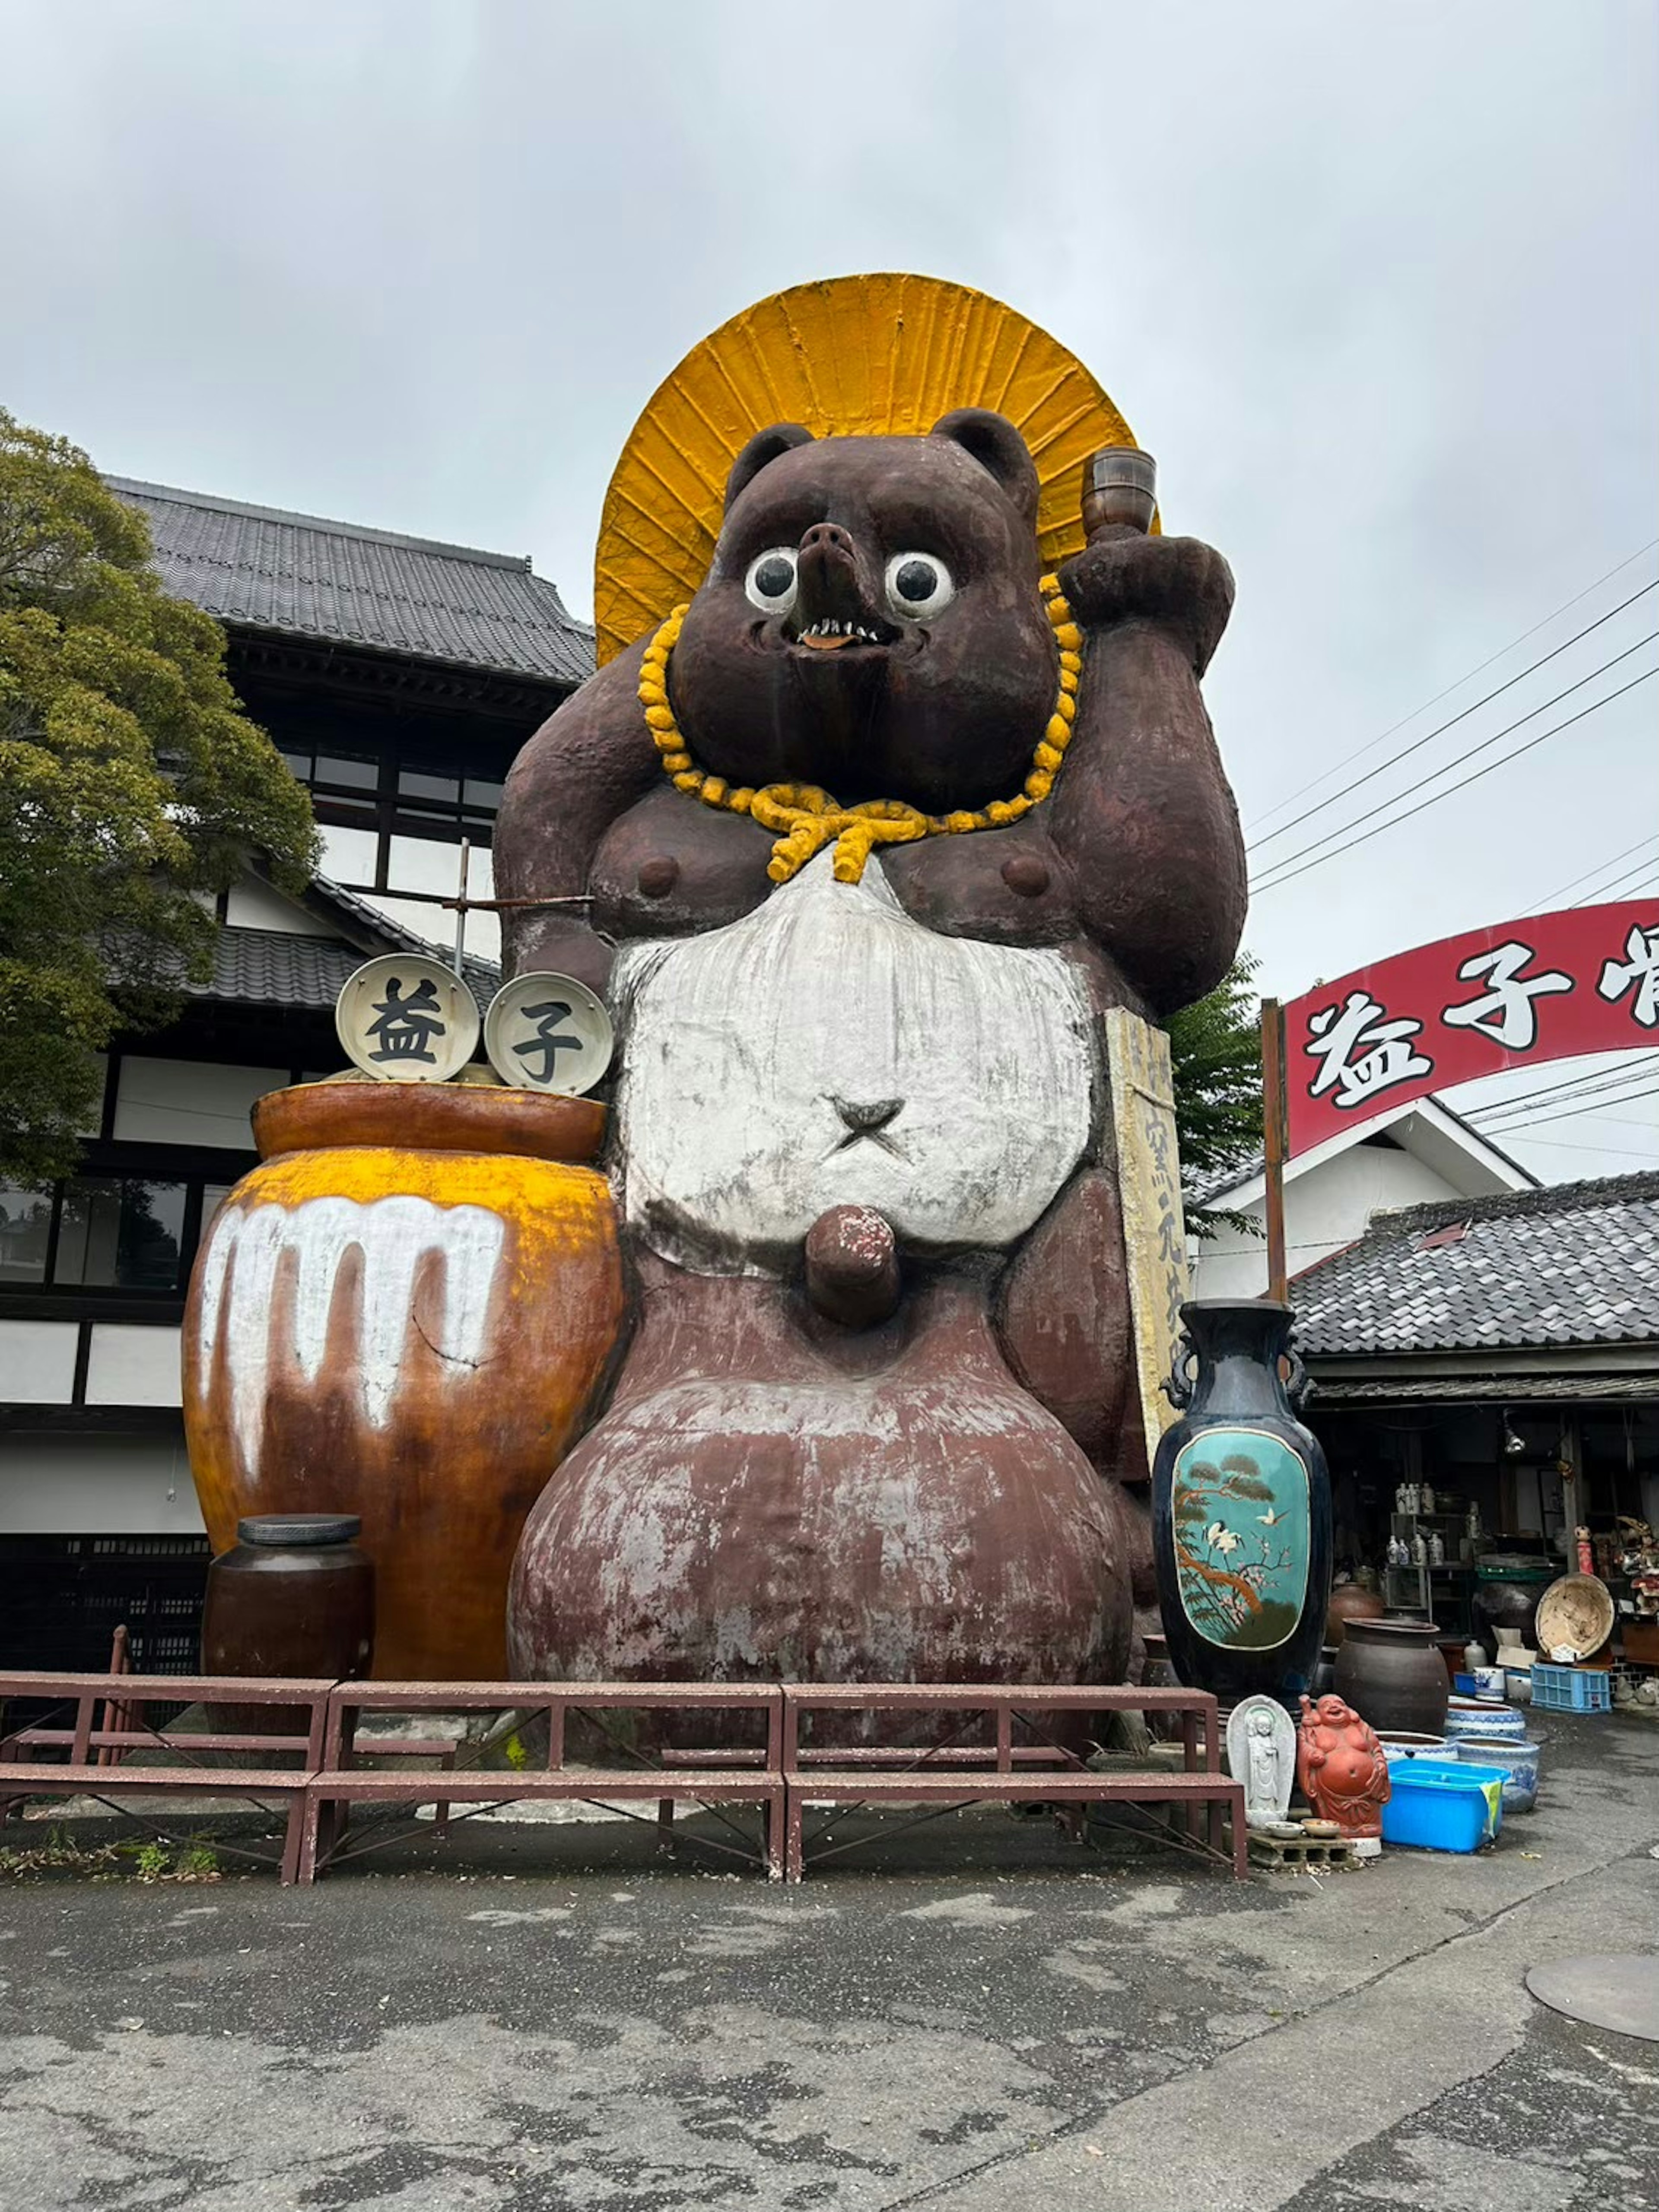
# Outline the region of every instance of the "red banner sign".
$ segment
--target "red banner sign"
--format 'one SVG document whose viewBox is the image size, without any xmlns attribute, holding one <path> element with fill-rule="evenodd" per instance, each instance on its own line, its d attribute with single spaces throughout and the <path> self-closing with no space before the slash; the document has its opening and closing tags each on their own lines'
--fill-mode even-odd
<svg viewBox="0 0 1659 2212">
<path fill-rule="evenodd" d="M 1583 1054 L 1659 1045 L 1659 900 L 1650 898 L 1550 913 L 1469 933 L 1401 953 L 1316 988 L 1284 1007 L 1289 1154 L 1296 1155 L 1408 1101 L 1510 1068 Z"/>
</svg>

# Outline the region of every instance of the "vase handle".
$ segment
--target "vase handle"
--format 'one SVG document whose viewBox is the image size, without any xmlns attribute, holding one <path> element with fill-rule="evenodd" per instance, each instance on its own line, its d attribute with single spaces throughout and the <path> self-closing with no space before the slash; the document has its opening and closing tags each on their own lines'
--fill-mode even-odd
<svg viewBox="0 0 1659 2212">
<path fill-rule="evenodd" d="M 1295 1350 L 1287 1350 L 1283 1355 L 1289 1370 L 1284 1387 L 1291 1407 L 1298 1412 L 1314 1388 L 1304 1361 Z"/>
<path fill-rule="evenodd" d="M 1160 1385 L 1162 1391 L 1176 1412 L 1184 1412 L 1191 1403 L 1196 1385 L 1198 1355 L 1190 1334 L 1183 1330 L 1177 1340 L 1173 1352 L 1171 1372 Z"/>
</svg>

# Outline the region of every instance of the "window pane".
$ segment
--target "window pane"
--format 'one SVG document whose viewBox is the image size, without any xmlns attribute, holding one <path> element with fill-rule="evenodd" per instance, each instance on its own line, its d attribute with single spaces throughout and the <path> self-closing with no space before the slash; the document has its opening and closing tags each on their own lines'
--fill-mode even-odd
<svg viewBox="0 0 1659 2212">
<path fill-rule="evenodd" d="M 497 781 L 482 781 L 468 778 L 464 786 L 465 804 L 470 808 L 493 813 L 497 811 L 503 792 L 503 785 Z"/>
<path fill-rule="evenodd" d="M 309 750 L 301 750 L 283 747 L 282 757 L 293 773 L 301 781 L 308 783 L 313 776 L 313 756 Z"/>
<path fill-rule="evenodd" d="M 320 785 L 338 785 L 372 790 L 377 787 L 380 778 L 379 760 L 365 757 L 319 754 L 316 761 L 315 781 Z"/>
<path fill-rule="evenodd" d="M 458 779 L 404 769 L 398 774 L 398 789 L 400 793 L 409 797 L 444 801 L 453 805 L 459 802 L 459 787 Z"/>
<path fill-rule="evenodd" d="M 52 1206 L 52 1196 L 10 1186 L 0 1186 L 0 1285 L 23 1286 L 44 1283 Z"/>
<path fill-rule="evenodd" d="M 380 840 L 376 832 L 326 824 L 320 827 L 323 874 L 348 887 L 374 888 Z"/>
<path fill-rule="evenodd" d="M 431 893 L 444 896 L 455 896 L 459 886 L 459 843 L 449 838 L 426 839 L 395 835 L 390 840 L 388 888 L 395 891 Z"/>
<path fill-rule="evenodd" d="M 178 1288 L 185 1192 L 184 1183 L 125 1178 L 78 1178 L 65 1185 L 54 1281 L 88 1287 L 167 1291 Z"/>
</svg>

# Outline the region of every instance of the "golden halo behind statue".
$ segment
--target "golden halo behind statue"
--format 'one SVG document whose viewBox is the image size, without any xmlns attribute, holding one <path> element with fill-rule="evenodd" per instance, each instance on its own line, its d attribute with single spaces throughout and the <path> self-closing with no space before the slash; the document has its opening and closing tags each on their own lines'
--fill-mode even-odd
<svg viewBox="0 0 1659 2212">
<path fill-rule="evenodd" d="M 596 554 L 595 613 L 600 665 L 654 627 L 703 582 L 719 532 L 726 477 L 735 455 L 755 432 L 777 422 L 799 422 L 817 435 L 921 434 L 952 408 L 982 405 L 1008 416 L 1027 440 L 1042 483 L 1037 535 L 1048 568 L 1081 548 L 1080 487 L 1082 464 L 1100 447 L 1135 444 L 1127 425 L 1094 377 L 1057 340 L 1006 305 L 978 291 L 934 278 L 887 272 L 812 282 L 774 295 L 736 315 L 690 352 L 655 392 L 632 431 L 607 489 Z"/>
</svg>

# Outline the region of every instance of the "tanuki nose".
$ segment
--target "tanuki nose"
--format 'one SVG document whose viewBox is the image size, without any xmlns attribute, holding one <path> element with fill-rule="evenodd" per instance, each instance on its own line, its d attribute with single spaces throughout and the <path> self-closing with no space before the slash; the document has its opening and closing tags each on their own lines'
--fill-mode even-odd
<svg viewBox="0 0 1659 2212">
<path fill-rule="evenodd" d="M 842 554 L 849 560 L 854 558 L 855 550 L 854 541 L 849 532 L 841 526 L 830 522 L 822 522 L 810 526 L 801 538 L 799 550 L 802 555 L 816 552 L 821 555 Z"/>
</svg>

